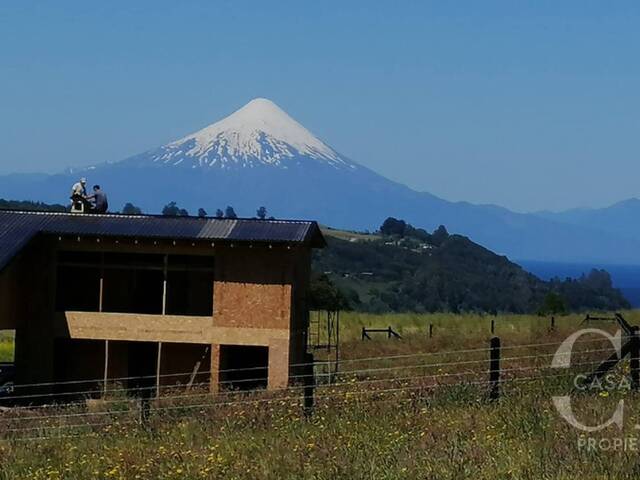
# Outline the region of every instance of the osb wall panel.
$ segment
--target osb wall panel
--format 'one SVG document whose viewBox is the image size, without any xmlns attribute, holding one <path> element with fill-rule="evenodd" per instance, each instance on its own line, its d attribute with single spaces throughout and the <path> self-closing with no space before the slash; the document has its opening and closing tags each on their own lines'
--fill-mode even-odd
<svg viewBox="0 0 640 480">
<path fill-rule="evenodd" d="M 214 325 L 228 327 L 241 327 L 283 329 L 290 329 L 293 270 L 296 257 L 293 250 L 287 250 L 281 247 L 248 249 L 250 248 L 221 248 L 216 257 L 216 272 L 214 288 Z"/>
<path fill-rule="evenodd" d="M 268 389 L 273 390 L 285 388 L 288 386 L 289 378 L 289 343 L 285 340 L 274 340 L 269 348 L 268 373 Z"/>
<path fill-rule="evenodd" d="M 283 340 L 289 342 L 289 330 L 281 329 L 251 328 L 223 327 L 212 327 L 210 337 L 211 343 L 230 345 L 265 346 L 271 345 L 274 340 Z"/>
<path fill-rule="evenodd" d="M 211 317 L 133 314 L 117 313 L 79 312 L 64 312 L 56 315 L 55 322 L 55 336 L 81 339 L 98 339 L 144 341 L 161 341 L 191 343 L 207 343 L 211 335 Z"/>
<path fill-rule="evenodd" d="M 55 337 L 60 338 L 107 340 L 166 342 L 197 344 L 212 344 L 268 346 L 275 340 L 289 341 L 289 331 L 284 329 L 247 328 L 241 327 L 215 327 L 211 325 L 212 321 L 211 317 L 156 315 L 96 312 L 67 312 L 55 314 Z"/>
</svg>

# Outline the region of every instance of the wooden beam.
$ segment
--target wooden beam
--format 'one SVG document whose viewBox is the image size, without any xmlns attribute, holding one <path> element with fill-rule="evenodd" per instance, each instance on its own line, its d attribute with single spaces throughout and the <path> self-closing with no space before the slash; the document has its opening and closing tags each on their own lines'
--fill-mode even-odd
<svg viewBox="0 0 640 480">
<path fill-rule="evenodd" d="M 210 393 L 214 395 L 218 394 L 220 387 L 219 383 L 220 379 L 220 344 L 212 344 L 211 348 L 210 369 Z"/>
<path fill-rule="evenodd" d="M 104 255 L 102 252 L 101 257 L 100 271 L 99 290 L 99 306 L 98 311 L 101 312 L 103 311 L 104 286 Z"/>
<path fill-rule="evenodd" d="M 204 352 L 203 356 L 196 362 L 193 369 L 189 380 L 186 389 L 190 390 L 200 369 L 202 362 L 206 357 L 209 353 L 210 349 L 210 346 L 206 346 Z"/>
<path fill-rule="evenodd" d="M 289 341 L 292 332 L 287 329 L 240 327 L 218 327 L 213 324 L 215 317 L 209 316 L 192 316 L 119 313 L 77 312 L 56 312 L 54 319 L 54 336 L 58 338 L 160 342 L 206 344 L 216 343 L 232 345 L 267 346 L 274 340 L 282 339 Z"/>
<path fill-rule="evenodd" d="M 168 267 L 168 255 L 164 255 L 163 264 L 163 286 L 162 309 L 162 315 L 166 315 L 167 292 Z"/>
</svg>

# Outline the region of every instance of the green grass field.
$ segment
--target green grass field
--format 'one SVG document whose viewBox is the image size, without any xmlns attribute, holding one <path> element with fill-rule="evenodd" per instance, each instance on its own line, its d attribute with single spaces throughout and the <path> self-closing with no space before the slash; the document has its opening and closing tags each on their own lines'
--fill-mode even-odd
<svg viewBox="0 0 640 480">
<path fill-rule="evenodd" d="M 341 374 L 333 384 L 317 388 L 315 413 L 309 420 L 302 414 L 300 389 L 271 393 L 224 393 L 215 399 L 206 395 L 175 399 L 169 394 L 153 406 L 148 423 L 141 426 L 135 404 L 116 397 L 90 411 L 80 405 L 0 414 L 4 429 L 0 433 L 0 478 L 41 479 L 93 478 L 146 479 L 178 478 L 281 479 L 567 479 L 632 479 L 640 473 L 640 458 L 635 451 L 584 451 L 577 448 L 581 433 L 562 420 L 552 406 L 551 396 L 564 392 L 569 376 L 549 375 L 550 356 L 567 334 L 581 327 L 582 316 L 558 317 L 555 331 L 549 330 L 549 318 L 514 316 L 496 317 L 496 333 L 503 341 L 503 397 L 497 402 L 488 401 L 487 367 L 491 317 L 443 315 L 376 315 L 342 314 Z M 606 394 L 582 394 L 575 399 L 574 409 L 585 423 L 610 416 L 620 398 L 628 403 L 623 435 L 633 435 L 633 425 L 639 422 L 640 396 L 624 390 Z M 605 344 L 589 336 L 577 354 L 585 360 L 585 372 L 606 355 Z M 403 335 L 401 341 L 379 336 L 370 341 L 360 341 L 360 327 L 391 327 Z M 622 434 L 614 427 L 593 435 L 604 438 Z M 640 323 L 639 313 L 625 312 L 630 323 Z M 427 336 L 429 323 L 434 325 L 434 338 Z M 388 357 L 360 363 L 359 358 Z"/>
<path fill-rule="evenodd" d="M 12 331 L 11 333 L 5 332 L 0 332 L 0 362 L 12 362 L 14 359 L 14 335 Z"/>
</svg>

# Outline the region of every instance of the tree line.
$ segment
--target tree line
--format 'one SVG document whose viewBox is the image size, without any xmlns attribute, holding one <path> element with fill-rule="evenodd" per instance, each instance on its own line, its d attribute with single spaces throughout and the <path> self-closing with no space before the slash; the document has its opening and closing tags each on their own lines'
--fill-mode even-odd
<svg viewBox="0 0 640 480">
<path fill-rule="evenodd" d="M 187 209 L 179 207 L 176 201 L 172 201 L 165 205 L 161 212 L 163 216 L 181 217 L 191 215 Z M 239 218 L 233 206 L 227 206 L 224 210 L 217 208 L 213 216 L 214 218 L 223 219 L 235 219 Z M 139 215 L 143 213 L 141 209 L 131 203 L 126 203 L 122 211 L 123 214 L 128 215 Z M 256 210 L 256 214 L 254 218 L 262 220 L 268 219 L 272 220 L 274 217 L 268 215 L 268 211 L 265 206 L 261 206 Z M 202 207 L 197 210 L 197 217 L 204 218 L 209 216 L 208 212 Z"/>
</svg>

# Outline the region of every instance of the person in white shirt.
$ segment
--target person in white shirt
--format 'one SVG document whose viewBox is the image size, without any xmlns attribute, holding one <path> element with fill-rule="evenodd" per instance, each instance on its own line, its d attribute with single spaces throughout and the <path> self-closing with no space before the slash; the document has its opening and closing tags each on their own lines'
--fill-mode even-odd
<svg viewBox="0 0 640 480">
<path fill-rule="evenodd" d="M 79 197 L 86 198 L 87 194 L 86 189 L 86 185 L 87 181 L 84 177 L 80 179 L 80 181 L 75 183 L 72 187 L 71 198 L 73 201 L 74 197 Z"/>
<path fill-rule="evenodd" d="M 87 207 L 88 209 L 88 204 L 86 188 L 86 178 L 81 178 L 80 181 L 75 183 L 72 187 L 71 196 L 71 211 L 76 213 L 80 212 L 84 212 Z"/>
</svg>

